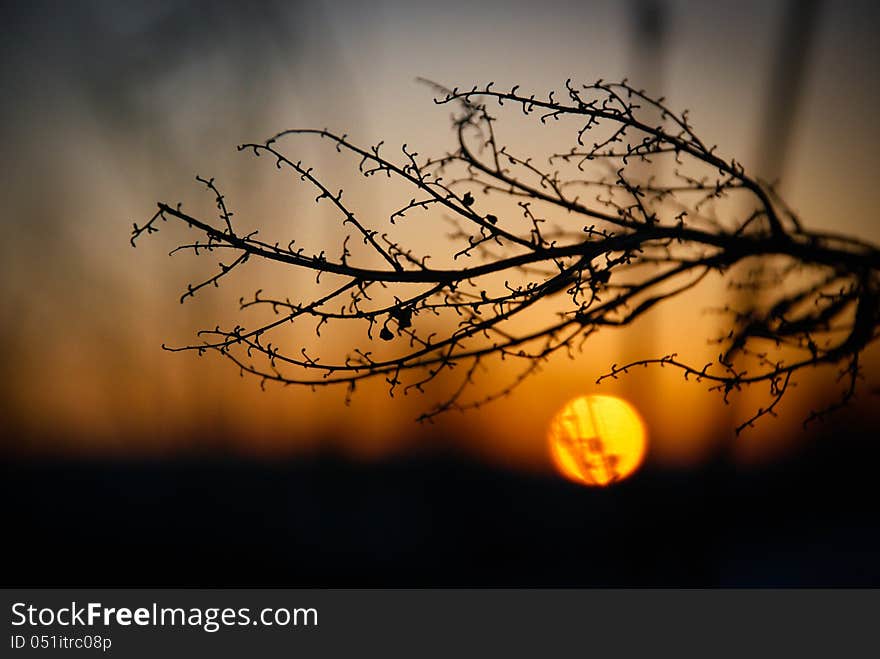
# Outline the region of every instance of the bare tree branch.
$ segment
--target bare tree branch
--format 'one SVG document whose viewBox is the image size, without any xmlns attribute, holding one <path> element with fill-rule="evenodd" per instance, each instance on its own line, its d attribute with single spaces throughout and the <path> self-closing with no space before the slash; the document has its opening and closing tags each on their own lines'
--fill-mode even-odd
<svg viewBox="0 0 880 659">
<path fill-rule="evenodd" d="M 181 302 L 255 258 L 334 278 L 336 285 L 312 301 L 256 295 L 240 303 L 241 311 L 269 309 L 275 319 L 247 328 L 202 330 L 198 344 L 166 349 L 216 353 L 265 382 L 311 386 L 346 385 L 350 396 L 358 381 L 383 377 L 391 392 L 418 390 L 450 373 L 459 378 L 449 397 L 419 417 L 426 420 L 446 411 L 473 409 L 507 394 L 555 353 L 575 354 L 601 328 L 627 326 L 654 307 L 695 288 L 711 273 L 724 274 L 735 264 L 754 258 L 764 264 L 759 276 L 730 284 L 746 291 L 762 291 L 762 303 L 722 310 L 730 320 L 716 361 L 692 367 L 673 354 L 613 367 L 600 381 L 650 363 L 673 367 L 727 395 L 748 385 L 766 384 L 770 402 L 741 424 L 737 432 L 774 412 L 800 370 L 826 365 L 840 368 L 847 383 L 839 404 L 849 402 L 858 388 L 860 354 L 877 338 L 880 313 L 880 250 L 859 239 L 808 230 L 770 187 L 748 175 L 736 160 L 725 160 L 699 139 L 687 117 L 629 84 L 600 82 L 578 86 L 567 80 L 563 93 L 542 97 L 484 87 L 461 91 L 432 84 L 440 96 L 434 102 L 454 107 L 455 148 L 443 156 L 425 159 L 404 145 L 399 158 L 383 155 L 383 143 L 364 148 L 329 130 L 289 129 L 262 143 L 242 144 L 239 149 L 270 158 L 316 192 L 316 203 L 329 204 L 347 229 L 338 258 L 264 240 L 237 231 L 224 197 L 211 179 L 198 178 L 214 196 L 220 214 L 216 222 L 185 213 L 180 206 L 158 203 L 158 212 L 143 226 L 134 225 L 132 240 L 157 231 L 162 221 L 175 220 L 197 231 L 202 239 L 177 247 L 201 255 L 229 249 L 236 257 L 218 273 L 186 289 Z M 365 220 L 308 166 L 287 154 L 290 139 L 319 139 L 354 159 L 363 177 L 381 176 L 411 190 L 410 199 L 384 220 Z M 572 130 L 570 147 L 541 159 L 520 155 L 498 139 L 498 121 L 489 108 L 502 112 L 512 108 L 544 130 Z M 307 347 L 269 342 L 279 329 L 305 318 L 316 319 L 318 335 L 327 324 L 365 327 L 367 345 L 339 354 L 309 355 Z M 440 212 L 454 229 L 446 244 L 434 244 L 432 255 L 419 256 L 391 232 L 412 213 Z M 501 391 L 469 401 L 464 399 L 492 358 L 525 362 L 521 375 Z M 673 161 L 671 180 L 638 180 L 627 166 L 664 157 Z M 751 210 L 743 217 L 719 217 L 714 207 L 735 195 L 748 195 Z M 430 267 L 428 258 L 454 264 L 450 267 Z M 648 124 L 642 117 L 660 115 L 662 125 Z"/>
</svg>

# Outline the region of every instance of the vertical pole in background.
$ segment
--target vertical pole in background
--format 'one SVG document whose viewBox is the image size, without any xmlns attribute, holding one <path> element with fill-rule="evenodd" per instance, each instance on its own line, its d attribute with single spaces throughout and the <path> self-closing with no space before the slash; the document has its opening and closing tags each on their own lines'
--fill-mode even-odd
<svg viewBox="0 0 880 659">
<path fill-rule="evenodd" d="M 632 44 L 627 71 L 628 82 L 637 89 L 643 89 L 654 98 L 663 96 L 663 76 L 667 29 L 667 9 L 665 0 L 630 0 L 627 9 Z M 624 331 L 623 338 L 624 343 L 619 349 L 621 363 L 626 363 L 642 357 L 659 357 L 661 348 L 656 336 L 658 328 L 655 316 L 650 313 L 638 319 L 634 326 Z M 633 182 L 645 184 L 651 176 L 662 175 L 659 160 L 652 163 L 633 161 L 626 169 Z M 639 375 L 647 381 L 638 386 L 638 391 L 655 390 L 652 379 L 656 377 L 655 369 L 647 369 Z M 636 383 L 629 384 L 633 378 L 624 378 L 621 384 L 624 396 L 629 397 L 635 393 Z M 644 408 L 654 404 L 654 399 L 647 397 L 638 404 Z M 641 140 L 642 135 L 630 135 L 629 138 L 633 144 Z M 663 118 L 658 114 L 650 119 L 660 124 Z M 650 415 L 654 410 L 644 409 Z"/>
<path fill-rule="evenodd" d="M 636 87 L 644 87 L 652 97 L 660 97 L 663 80 L 663 55 L 665 46 L 667 27 L 667 12 L 664 0 L 631 0 L 629 9 L 633 44 L 629 73 L 630 82 Z"/>
<path fill-rule="evenodd" d="M 767 66 L 771 69 L 766 88 L 764 104 L 759 118 L 758 141 L 756 152 L 756 173 L 758 178 L 774 186 L 780 186 L 789 153 L 803 95 L 803 90 L 817 30 L 817 21 L 821 6 L 821 0 L 786 0 L 783 6 L 773 59 Z M 740 312 L 759 307 L 761 301 L 757 293 L 746 290 L 732 292 L 730 299 L 732 306 Z M 736 398 L 732 398 L 728 410 L 727 428 L 731 429 L 739 423 L 743 405 L 736 404 Z M 762 265 L 756 264 L 753 268 L 755 277 L 759 278 L 764 274 Z"/>
<path fill-rule="evenodd" d="M 776 47 L 775 62 L 771 63 L 772 69 L 765 98 L 765 106 L 761 117 L 758 153 L 758 176 L 771 183 L 776 183 L 782 175 L 791 146 L 792 135 L 802 98 L 808 63 L 815 39 L 818 14 L 821 6 L 821 0 L 787 0 L 781 19 L 781 28 Z"/>
</svg>

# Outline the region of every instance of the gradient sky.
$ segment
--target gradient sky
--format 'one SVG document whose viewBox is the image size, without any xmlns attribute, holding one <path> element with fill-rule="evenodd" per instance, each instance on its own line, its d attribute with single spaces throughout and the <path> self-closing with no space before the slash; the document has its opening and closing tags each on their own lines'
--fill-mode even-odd
<svg viewBox="0 0 880 659">
<path fill-rule="evenodd" d="M 162 352 L 161 342 L 185 343 L 199 327 L 213 325 L 261 283 L 246 279 L 181 307 L 176 299 L 200 264 L 167 256 L 173 238 L 160 234 L 133 250 L 127 245 L 131 224 L 149 218 L 157 200 L 204 202 L 192 178 L 197 173 L 224 181 L 232 204 L 278 214 L 296 210 L 297 197 L 233 147 L 293 126 L 334 127 L 363 143 L 415 144 L 422 153 L 441 152 L 451 143 L 447 108 L 434 107 L 431 91 L 414 80 L 421 75 L 450 86 L 495 83 L 545 93 L 570 78 L 587 81 L 646 75 L 675 108 L 687 108 L 703 140 L 754 169 L 768 161 L 762 130 L 772 101 L 771 75 L 791 8 L 786 2 L 660 2 L 665 27 L 656 63 L 640 62 L 634 25 L 637 2 L 280 2 L 119 2 L 115 1 L 4 3 L 2 55 L 3 212 L 2 290 L 6 308 L 0 328 L 6 442 L 16 450 L 126 454 L 219 448 L 261 453 L 324 447 L 366 457 L 438 442 L 517 466 L 547 465 L 543 436 L 549 418 L 568 398 L 593 390 L 596 375 L 634 349 L 683 340 L 702 347 L 701 320 L 683 337 L 676 315 L 659 313 L 650 331 L 604 337 L 591 357 L 556 363 L 508 400 L 476 415 L 445 419 L 433 430 L 412 424 L 425 402 L 366 392 L 349 408 L 342 406 L 343 392 L 268 391 L 214 360 Z M 791 102 L 791 140 L 781 162 L 781 191 L 807 224 L 880 240 L 877 216 L 880 130 L 875 119 L 880 86 L 876 37 L 880 14 L 871 2 L 820 3 L 814 36 L 804 54 L 803 93 Z M 660 373 L 603 389 L 622 392 L 644 411 L 654 440 L 651 459 L 672 464 L 700 457 L 718 428 L 731 422 L 716 396 Z M 744 442 L 745 450 L 796 435 L 807 398 Z M 296 231 L 314 241 L 335 243 L 334 232 L 298 215 Z M 305 152 L 318 165 L 333 167 L 326 152 Z"/>
</svg>

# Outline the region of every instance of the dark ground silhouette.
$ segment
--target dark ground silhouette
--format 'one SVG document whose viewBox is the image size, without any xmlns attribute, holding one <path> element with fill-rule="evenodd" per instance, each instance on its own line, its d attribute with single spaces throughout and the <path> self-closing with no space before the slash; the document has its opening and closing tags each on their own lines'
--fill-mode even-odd
<svg viewBox="0 0 880 659">
<path fill-rule="evenodd" d="M 873 431 L 817 440 L 795 457 L 761 469 L 742 469 L 720 462 L 693 471 L 671 472 L 647 468 L 633 479 L 606 490 L 588 489 L 559 480 L 507 472 L 439 455 L 364 465 L 327 457 L 272 463 L 227 459 L 139 462 L 6 462 L 2 481 L 6 554 L 5 585 L 12 586 L 656 586 L 880 586 L 880 529 L 874 496 L 878 450 Z"/>
</svg>

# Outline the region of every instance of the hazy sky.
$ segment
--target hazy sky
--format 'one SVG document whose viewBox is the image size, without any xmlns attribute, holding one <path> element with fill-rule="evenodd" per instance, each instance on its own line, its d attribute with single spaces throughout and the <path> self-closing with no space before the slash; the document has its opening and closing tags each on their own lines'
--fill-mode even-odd
<svg viewBox="0 0 880 659">
<path fill-rule="evenodd" d="M 663 33 L 655 63 L 639 63 L 635 39 L 638 2 L 369 2 L 125 2 L 86 1 L 3 3 L 2 77 L 3 197 L 2 288 L 7 309 L 0 327 L 7 441 L 35 442 L 52 450 L 173 451 L 192 442 L 241 441 L 256 451 L 340 442 L 340 450 L 371 455 L 428 435 L 412 424 L 419 401 L 390 402 L 374 396 L 345 409 L 339 396 L 286 391 L 261 394 L 256 382 L 242 381 L 224 365 L 160 351 L 162 341 L 182 342 L 237 300 L 239 288 L 256 288 L 253 281 L 181 308 L 176 299 L 197 264 L 169 259 L 170 238 L 153 238 L 134 251 L 127 245 L 131 223 L 149 218 L 157 200 L 197 199 L 192 177 L 198 173 L 229 181 L 237 199 L 271 212 L 283 208 L 264 172 L 233 149 L 241 140 L 260 140 L 288 126 L 332 126 L 362 142 L 416 143 L 423 152 L 441 151 L 449 144 L 448 109 L 433 106 L 431 91 L 414 80 L 421 75 L 450 86 L 495 83 L 545 93 L 570 78 L 586 81 L 621 78 L 642 71 L 675 108 L 687 108 L 703 139 L 750 167 L 766 161 L 761 137 L 775 60 L 792 4 L 781 2 L 660 2 Z M 791 145 L 785 155 L 781 189 L 806 223 L 880 240 L 877 218 L 880 129 L 875 119 L 880 83 L 877 45 L 878 11 L 874 2 L 825 3 L 819 5 L 815 34 L 805 55 L 802 96 L 792 104 Z M 512 425 L 499 422 L 526 398 L 515 398 L 475 419 L 451 419 L 443 433 L 465 437 L 478 453 L 522 463 L 536 458 L 546 420 L 566 399 L 590 386 L 602 365 L 565 362 L 521 396 L 542 390 L 541 401 Z M 659 459 L 677 460 L 684 442 L 660 444 Z M 696 388 L 688 403 L 702 409 L 708 398 Z M 629 390 L 650 408 L 651 391 Z M 693 413 L 691 434 L 707 418 Z M 325 165 L 327 155 L 307 153 Z"/>
</svg>

